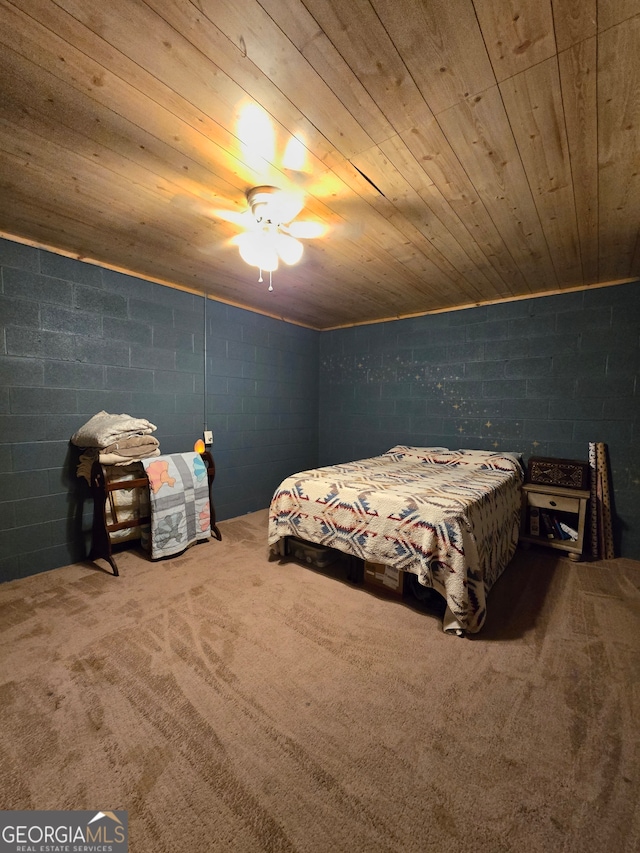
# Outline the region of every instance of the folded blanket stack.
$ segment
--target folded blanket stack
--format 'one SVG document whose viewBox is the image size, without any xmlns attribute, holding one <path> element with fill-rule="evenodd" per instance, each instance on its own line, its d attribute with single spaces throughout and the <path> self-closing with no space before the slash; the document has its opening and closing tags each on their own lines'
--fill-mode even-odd
<svg viewBox="0 0 640 853">
<path fill-rule="evenodd" d="M 109 414 L 104 410 L 95 415 L 72 436 L 71 441 L 74 445 L 85 448 L 80 457 L 76 476 L 86 478 L 90 483 L 91 470 L 94 460 L 106 465 L 128 466 L 143 459 L 160 455 L 159 441 L 150 434 L 158 428 L 145 418 L 135 418 L 127 414 Z"/>
</svg>

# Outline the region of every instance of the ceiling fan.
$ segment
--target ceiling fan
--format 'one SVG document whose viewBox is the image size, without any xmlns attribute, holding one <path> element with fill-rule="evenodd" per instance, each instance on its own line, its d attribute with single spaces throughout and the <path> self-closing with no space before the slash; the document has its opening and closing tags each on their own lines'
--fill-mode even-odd
<svg viewBox="0 0 640 853">
<path fill-rule="evenodd" d="M 271 273 L 277 269 L 280 260 L 290 266 L 296 263 L 302 258 L 303 248 L 300 238 L 312 238 L 321 236 L 326 228 L 319 222 L 295 220 L 305 204 L 302 196 L 296 193 L 281 190 L 273 186 L 263 185 L 250 188 L 246 194 L 249 209 L 239 219 L 245 228 L 244 232 L 232 238 L 232 243 L 238 246 L 241 257 L 248 264 L 259 268 L 260 272 L 264 271 Z"/>
<path fill-rule="evenodd" d="M 213 207 L 206 203 L 206 195 L 198 192 L 199 200 L 177 196 L 172 199 L 173 203 L 216 220 L 223 220 L 243 230 L 221 244 L 202 246 L 200 250 L 207 253 L 217 252 L 220 245 L 238 247 L 242 260 L 260 270 L 258 281 L 262 281 L 262 272 L 269 272 L 271 292 L 271 273 L 277 270 L 280 262 L 290 265 L 299 262 L 305 249 L 299 240 L 320 237 L 335 229 L 335 223 L 300 220 L 296 218 L 305 205 L 305 199 L 311 186 L 310 195 L 317 196 L 318 185 L 322 185 L 322 195 L 327 193 L 326 183 L 331 180 L 331 170 L 325 168 L 319 177 L 315 168 L 315 177 L 310 178 L 312 170 L 308 162 L 309 152 L 300 133 L 292 134 L 278 127 L 263 108 L 252 102 L 238 104 L 235 138 L 237 144 L 228 150 L 235 162 L 234 170 L 243 182 L 256 181 L 256 185 L 244 191 L 246 205 L 239 206 L 234 192 L 224 199 L 224 192 L 216 195 L 216 201 L 223 201 L 225 207 Z M 307 188 L 304 193 L 301 188 L 302 183 Z M 281 138 L 276 140 L 276 130 Z"/>
</svg>

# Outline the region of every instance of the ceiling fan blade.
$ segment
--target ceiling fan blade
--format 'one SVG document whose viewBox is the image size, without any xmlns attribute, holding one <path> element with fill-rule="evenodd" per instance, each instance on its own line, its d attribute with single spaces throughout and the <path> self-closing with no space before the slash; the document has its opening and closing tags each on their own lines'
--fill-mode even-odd
<svg viewBox="0 0 640 853">
<path fill-rule="evenodd" d="M 219 209 L 211 210 L 211 215 L 216 218 L 229 222 L 243 228 L 248 229 L 255 227 L 255 220 L 250 211 L 246 210 L 242 212 L 234 211 L 230 211 Z"/>
<path fill-rule="evenodd" d="M 305 173 L 308 171 L 307 160 L 307 150 L 303 138 L 298 135 L 292 135 L 287 144 L 282 157 L 282 165 L 284 169 L 290 170 L 299 173 Z"/>
<path fill-rule="evenodd" d="M 237 132 L 241 145 L 244 161 L 257 172 L 262 172 L 265 165 L 273 162 L 275 155 L 275 135 L 273 125 L 269 115 L 261 107 L 254 103 L 247 103 L 241 109 L 237 125 Z"/>
<path fill-rule="evenodd" d="M 195 247 L 201 254 L 209 256 L 216 256 L 223 255 L 237 248 L 233 241 L 234 238 L 228 238 L 223 240 L 211 241 L 204 242 L 200 244 L 196 244 Z"/>
<path fill-rule="evenodd" d="M 304 206 L 304 199 L 301 194 L 287 191 L 278 191 L 272 198 L 269 204 L 269 208 L 270 218 L 280 223 L 290 223 L 300 212 Z"/>
<path fill-rule="evenodd" d="M 328 229 L 325 225 L 319 222 L 311 221 L 292 221 L 287 228 L 287 233 L 296 238 L 315 238 L 323 236 L 327 233 Z"/>
</svg>

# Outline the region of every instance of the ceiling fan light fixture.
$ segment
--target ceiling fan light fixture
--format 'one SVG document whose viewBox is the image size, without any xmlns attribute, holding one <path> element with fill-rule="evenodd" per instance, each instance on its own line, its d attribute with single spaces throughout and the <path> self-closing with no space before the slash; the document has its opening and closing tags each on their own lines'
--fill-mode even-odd
<svg viewBox="0 0 640 853">
<path fill-rule="evenodd" d="M 249 230 L 235 238 L 233 242 L 238 245 L 241 257 L 248 264 L 270 273 L 277 269 L 279 259 L 288 265 L 298 264 L 303 254 L 303 244 L 296 238 L 320 236 L 326 229 L 318 222 L 292 222 L 305 205 L 302 196 L 296 193 L 284 192 L 275 187 L 264 185 L 247 190 L 246 196 L 253 222 Z"/>
<path fill-rule="evenodd" d="M 239 247 L 240 256 L 247 264 L 257 267 L 262 270 L 272 272 L 278 269 L 278 252 L 269 235 L 260 231 L 258 232 L 247 232 L 238 236 L 235 241 Z"/>
<path fill-rule="evenodd" d="M 299 193 L 283 191 L 275 187 L 263 185 L 250 189 L 247 193 L 247 200 L 250 208 L 255 218 L 258 223 L 266 222 L 278 226 L 291 222 L 304 207 L 304 199 Z"/>
<path fill-rule="evenodd" d="M 298 240 L 293 237 L 283 233 L 277 233 L 275 236 L 275 246 L 278 254 L 282 261 L 288 265 L 293 265 L 299 262 L 303 253 L 303 246 Z"/>
</svg>

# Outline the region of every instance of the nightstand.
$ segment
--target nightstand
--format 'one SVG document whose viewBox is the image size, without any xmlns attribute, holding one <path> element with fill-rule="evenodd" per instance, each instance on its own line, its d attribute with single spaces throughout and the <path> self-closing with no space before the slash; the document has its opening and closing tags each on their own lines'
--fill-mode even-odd
<svg viewBox="0 0 640 853">
<path fill-rule="evenodd" d="M 526 484 L 523 487 L 523 500 L 521 518 L 520 541 L 523 545 L 538 544 L 564 551 L 573 560 L 580 560 L 583 551 L 586 521 L 587 502 L 590 496 L 590 491 L 548 485 Z M 561 538 L 571 530 L 571 535 L 575 534 L 575 538 Z"/>
</svg>

